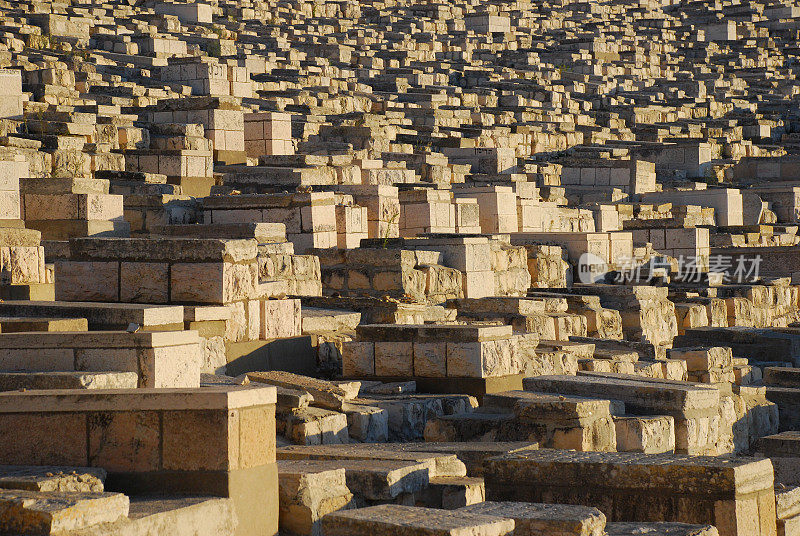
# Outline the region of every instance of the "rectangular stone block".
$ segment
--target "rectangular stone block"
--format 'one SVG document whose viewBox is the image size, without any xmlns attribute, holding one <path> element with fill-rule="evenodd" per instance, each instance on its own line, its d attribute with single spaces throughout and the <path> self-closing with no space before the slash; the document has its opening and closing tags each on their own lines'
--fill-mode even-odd
<svg viewBox="0 0 800 536">
<path fill-rule="evenodd" d="M 696 524 L 713 524 L 723 536 L 776 535 L 775 500 L 772 465 L 769 460 L 733 459 L 626 453 L 599 453 L 541 450 L 511 454 L 491 459 L 486 462 L 485 477 L 487 500 L 564 503 L 594 506 L 604 513 L 609 521 L 677 521 Z"/>
</svg>

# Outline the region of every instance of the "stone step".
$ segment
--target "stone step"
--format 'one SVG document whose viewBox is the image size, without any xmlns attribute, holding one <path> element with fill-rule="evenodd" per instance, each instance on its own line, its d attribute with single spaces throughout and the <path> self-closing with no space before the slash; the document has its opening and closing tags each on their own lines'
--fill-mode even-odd
<svg viewBox="0 0 800 536">
<path fill-rule="evenodd" d="M 429 486 L 418 494 L 416 505 L 425 507 L 452 510 L 483 502 L 485 498 L 485 490 L 483 478 L 477 477 L 436 477 L 429 480 Z"/>
<path fill-rule="evenodd" d="M 129 512 L 129 498 L 120 493 L 82 492 L 63 493 L 59 492 L 38 492 L 23 490 L 0 490 L 0 511 L 5 514 L 0 516 L 0 533 L 5 534 L 56 535 L 104 523 L 112 523 L 126 517 Z"/>
<path fill-rule="evenodd" d="M 548 392 L 563 395 L 571 395 L 620 400 L 625 403 L 628 410 L 635 409 L 636 412 L 669 414 L 694 409 L 714 409 L 719 403 L 719 391 L 712 388 L 683 382 L 649 379 L 631 375 L 590 373 L 582 373 L 578 376 L 543 376 L 523 379 L 525 390 Z"/>
<path fill-rule="evenodd" d="M 402 494 L 411 494 L 419 491 L 427 487 L 429 483 L 428 467 L 424 464 L 411 461 L 387 460 L 368 460 L 337 459 L 333 460 L 305 460 L 302 467 L 308 471 L 323 472 L 344 469 L 347 488 L 359 499 L 363 501 L 392 501 Z"/>
<path fill-rule="evenodd" d="M 158 535 L 183 536 L 234 536 L 237 524 L 237 518 L 233 503 L 230 499 L 202 496 L 160 496 L 131 496 L 128 518 L 119 521 L 70 532 L 68 536 L 151 536 Z"/>
<path fill-rule="evenodd" d="M 301 460 L 283 460 L 278 462 L 279 499 L 280 511 L 280 530 L 295 534 L 303 534 L 316 536 L 321 534 L 321 519 L 327 514 L 351 507 L 353 496 L 346 484 L 345 469 L 326 467 L 324 462 Z"/>
<path fill-rule="evenodd" d="M 292 446 L 283 447 L 276 450 L 276 456 L 278 460 L 291 459 L 336 460 L 352 459 L 357 460 L 384 460 L 405 461 L 423 464 L 428 469 L 429 477 L 446 476 L 466 476 L 466 467 L 454 454 L 439 452 L 409 451 L 404 450 L 405 445 L 397 443 L 385 444 L 354 444 L 346 445 Z"/>
<path fill-rule="evenodd" d="M 616 451 L 621 452 L 640 452 L 650 454 L 671 453 L 675 452 L 675 438 L 674 419 L 670 416 L 647 416 L 613 415 L 613 419 L 616 431 Z"/>
<path fill-rule="evenodd" d="M 49 466 L 0 466 L 0 489 L 36 491 L 41 492 L 103 492 L 106 472 L 100 468 Z"/>
<path fill-rule="evenodd" d="M 252 382 L 308 392 L 314 397 L 314 405 L 336 411 L 341 411 L 342 405 L 351 394 L 346 390 L 338 385 L 327 381 L 282 371 L 249 372 L 246 377 Z"/>
<path fill-rule="evenodd" d="M 800 368 L 778 367 L 767 367 L 764 369 L 763 378 L 764 384 L 772 386 L 795 388 L 800 388 Z"/>
<path fill-rule="evenodd" d="M 303 445 L 328 445 L 349 443 L 348 425 L 347 416 L 342 413 L 315 407 L 307 407 L 290 410 L 286 412 L 281 411 L 276 414 L 277 433 L 283 435 L 296 444 Z"/>
<path fill-rule="evenodd" d="M 31 283 L 4 285 L 0 288 L 0 299 L 7 300 L 21 300 L 44 301 L 53 301 L 55 298 L 55 288 L 54 283 L 41 283 Z"/>
<path fill-rule="evenodd" d="M 651 536 L 720 536 L 718 531 L 713 525 L 702 525 L 682 523 L 666 522 L 615 522 L 606 524 L 606 536 L 640 536 L 644 535 Z"/>
<path fill-rule="evenodd" d="M 313 307 L 302 307 L 301 311 L 302 317 L 302 330 L 304 333 L 346 331 L 355 331 L 361 320 L 361 313 L 352 311 L 332 309 L 325 309 Z"/>
<path fill-rule="evenodd" d="M 389 441 L 396 442 L 418 441 L 424 438 L 425 428 L 428 421 L 438 416 L 471 412 L 477 404 L 474 398 L 466 395 L 403 394 L 398 396 L 363 396 L 359 401 L 372 407 L 380 408 L 388 412 L 389 418 L 388 427 Z"/>
<path fill-rule="evenodd" d="M 136 389 L 138 382 L 138 374 L 134 372 L 98 372 L 66 371 L 64 372 L 0 372 L 0 391 L 63 389 Z"/>
<path fill-rule="evenodd" d="M 517 502 L 483 502 L 477 504 L 466 506 L 457 510 L 466 514 L 477 514 L 509 518 L 515 521 L 515 535 L 547 535 L 556 534 L 560 536 L 603 536 L 606 523 L 606 516 L 596 508 L 584 506 L 572 505 Z"/>
<path fill-rule="evenodd" d="M 597 507 L 612 521 L 665 521 L 715 525 L 723 535 L 760 536 L 776 533 L 775 500 L 772 463 L 767 459 L 628 453 L 579 452 L 541 449 L 491 458 L 486 463 L 485 472 L 486 497 L 491 501 L 544 502 L 553 504 L 566 503 Z"/>
<path fill-rule="evenodd" d="M 324 536 L 372 536 L 379 534 L 386 536 L 455 536 L 468 534 L 472 536 L 506 536 L 514 533 L 514 520 L 499 517 L 448 511 L 444 510 L 396 505 L 381 505 L 372 507 L 333 513 L 323 519 Z"/>
<path fill-rule="evenodd" d="M 392 445 L 395 449 L 407 452 L 423 452 L 455 455 L 465 465 L 468 476 L 478 477 L 483 476 L 484 460 L 495 456 L 528 450 L 534 450 L 538 448 L 538 443 L 529 441 L 513 442 L 487 442 L 429 442 L 407 443 Z"/>
<path fill-rule="evenodd" d="M 781 484 L 776 484 L 775 488 L 776 504 L 776 511 L 778 534 L 785 536 L 789 536 L 797 534 L 800 529 L 800 487 L 794 486 L 788 486 Z"/>
<path fill-rule="evenodd" d="M 182 306 L 115 303 L 72 302 L 54 301 L 2 301 L 0 305 L 0 315 L 9 317 L 84 318 L 88 320 L 89 330 L 112 330 L 127 329 L 130 324 L 137 324 L 144 330 L 153 328 L 166 329 L 183 329 L 184 313 Z"/>
<path fill-rule="evenodd" d="M 84 318 L 44 318 L 22 317 L 0 317 L 0 332 L 5 333 L 36 332 L 69 332 L 88 331 L 88 321 Z"/>
<path fill-rule="evenodd" d="M 592 358 L 595 350 L 594 344 L 589 343 L 566 341 L 560 341 L 543 339 L 538 342 L 537 352 L 545 353 L 552 352 L 563 352 L 567 354 L 572 355 L 580 359 Z"/>
<path fill-rule="evenodd" d="M 343 412 L 347 415 L 348 431 L 349 437 L 354 440 L 366 443 L 384 443 L 388 441 L 389 437 L 389 412 L 384 409 L 356 402 L 352 403 L 347 402 L 343 406 Z"/>
</svg>

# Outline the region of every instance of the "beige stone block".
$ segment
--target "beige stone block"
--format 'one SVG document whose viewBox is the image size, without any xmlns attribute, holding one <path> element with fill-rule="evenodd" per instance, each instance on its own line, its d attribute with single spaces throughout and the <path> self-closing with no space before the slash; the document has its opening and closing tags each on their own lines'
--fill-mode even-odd
<svg viewBox="0 0 800 536">
<path fill-rule="evenodd" d="M 19 192 L 11 191 L 0 191 L 0 219 L 7 219 L 16 220 L 21 218 L 21 204 Z"/>
<path fill-rule="evenodd" d="M 41 273 L 44 262 L 44 252 L 42 247 L 36 247 L 17 246 L 8 248 L 11 282 L 13 284 L 19 284 L 43 282 Z"/>
<path fill-rule="evenodd" d="M 193 471 L 223 471 L 239 469 L 239 410 L 194 410 L 192 411 L 163 411 L 163 447 L 162 464 L 164 470 Z"/>
<path fill-rule="evenodd" d="M 45 349 L 34 348 L 26 349 L 10 349 L 0 352 L 0 370 L 21 370 L 25 369 L 29 370 L 46 371 L 69 371 L 74 370 L 75 364 L 75 357 L 72 349 L 68 348 L 43 348 Z"/>
<path fill-rule="evenodd" d="M 414 375 L 424 377 L 447 377 L 447 343 L 443 342 L 436 342 L 434 343 L 414 343 Z"/>
<path fill-rule="evenodd" d="M 300 301 L 296 299 L 284 299 L 282 300 L 264 300 L 260 302 L 262 306 L 261 311 L 261 339 L 267 340 L 269 339 L 295 337 L 301 335 L 301 320 Z"/>
<path fill-rule="evenodd" d="M 217 303 L 223 304 L 253 297 L 257 286 L 257 266 L 254 272 L 249 265 L 226 263 L 176 263 L 171 266 L 171 298 L 172 302 Z"/>
<path fill-rule="evenodd" d="M 88 465 L 87 452 L 87 436 L 86 415 L 75 413 L 42 414 L 30 413 L 20 414 L 6 413 L 0 415 L 0 443 L 3 447 L 0 451 L 0 465 L 51 465 L 84 466 Z"/>
<path fill-rule="evenodd" d="M 115 302 L 119 301 L 119 263 L 115 262 L 56 261 L 55 266 L 55 295 L 57 300 L 68 301 L 92 301 Z"/>
<path fill-rule="evenodd" d="M 240 435 L 239 462 L 239 467 L 244 469 L 269 464 L 275 462 L 276 437 L 275 414 L 275 407 L 271 405 L 256 407 L 244 408 L 239 410 L 239 431 Z"/>
<path fill-rule="evenodd" d="M 246 302 L 245 306 L 247 315 L 247 337 L 249 341 L 258 340 L 260 336 L 261 324 L 262 324 L 260 319 L 261 315 L 262 306 L 259 300 L 251 300 Z"/>
<path fill-rule="evenodd" d="M 367 377 L 375 375 L 375 350 L 373 342 L 353 342 L 345 342 L 342 347 L 342 357 L 343 375 L 346 377 L 350 376 L 357 377 Z"/>
<path fill-rule="evenodd" d="M 412 342 L 381 342 L 375 342 L 375 376 L 398 377 L 409 377 L 413 376 L 413 357 L 414 355 Z"/>
<path fill-rule="evenodd" d="M 79 196 L 79 218 L 90 220 L 110 220 L 121 219 L 123 216 L 123 195 L 89 194 Z"/>
<path fill-rule="evenodd" d="M 199 387 L 199 373 L 203 361 L 202 346 L 197 343 L 141 349 L 139 351 L 139 371 L 140 375 L 139 382 L 140 387 L 163 388 L 194 388 Z"/>
<path fill-rule="evenodd" d="M 112 371 L 139 372 L 139 360 L 136 348 L 75 348 L 75 370 L 88 371 Z"/>
<path fill-rule="evenodd" d="M 511 340 L 506 340 L 463 343 L 447 343 L 447 377 L 485 377 L 506 375 L 512 373 Z"/>
<path fill-rule="evenodd" d="M 27 220 L 48 220 L 75 219 L 79 218 L 80 213 L 79 202 L 79 196 L 72 194 L 57 195 L 43 194 L 25 194 L 22 196 L 23 202 L 23 218 Z"/>
<path fill-rule="evenodd" d="M 614 423 L 616 428 L 617 452 L 641 452 L 649 454 L 672 453 L 675 449 L 674 419 L 670 416 L 640 417 L 627 416 L 623 417 L 614 417 Z"/>
<path fill-rule="evenodd" d="M 89 443 L 89 461 L 91 466 L 102 467 L 108 471 L 119 472 L 137 472 L 156 471 L 160 469 L 160 417 L 157 411 L 92 412 L 88 415 Z"/>
<path fill-rule="evenodd" d="M 169 303 L 169 266 L 165 263 L 138 263 L 121 262 L 120 267 L 120 301 L 127 303 L 139 303 L 162 304 Z"/>
</svg>

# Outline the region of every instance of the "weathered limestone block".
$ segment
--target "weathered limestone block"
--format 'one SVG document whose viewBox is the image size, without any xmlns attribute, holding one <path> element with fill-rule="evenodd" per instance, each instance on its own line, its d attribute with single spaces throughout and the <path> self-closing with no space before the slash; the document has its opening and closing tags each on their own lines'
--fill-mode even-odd
<svg viewBox="0 0 800 536">
<path fill-rule="evenodd" d="M 292 242 L 296 253 L 303 254 L 313 248 L 328 248 L 335 247 L 337 242 L 336 236 L 337 230 L 336 224 L 335 197 L 332 192 L 314 192 L 310 193 L 278 194 L 254 194 L 231 196 L 212 196 L 203 200 L 204 221 L 208 223 L 279 222 L 285 223 L 287 239 Z"/>
<path fill-rule="evenodd" d="M 675 436 L 674 419 L 669 416 L 646 417 L 626 416 L 614 416 L 617 442 L 616 448 L 617 452 L 639 452 L 650 454 L 673 453 L 675 449 Z"/>
<path fill-rule="evenodd" d="M 411 444 L 388 443 L 378 445 L 364 444 L 309 446 L 293 446 L 281 447 L 277 452 L 278 459 L 285 460 L 334 460 L 338 463 L 345 461 L 359 461 L 384 460 L 409 462 L 414 466 L 421 465 L 426 469 L 430 478 L 437 477 L 462 477 L 467 475 L 466 466 L 453 451 L 460 450 L 451 448 L 438 449 L 432 446 L 430 451 L 423 448 L 416 448 Z M 426 443 L 416 443 L 416 447 L 427 445 Z M 368 467 L 364 465 L 355 467 Z"/>
<path fill-rule="evenodd" d="M 291 127 L 291 115 L 285 113 L 269 112 L 262 113 L 247 113 L 244 117 L 244 142 L 247 155 L 251 157 L 258 157 L 266 155 L 294 155 Z"/>
<path fill-rule="evenodd" d="M 426 440 L 441 442 L 466 441 L 535 441 L 543 447 L 582 450 L 615 451 L 617 440 L 609 401 L 575 397 L 568 397 L 521 391 L 509 391 L 499 393 L 486 394 L 479 412 L 470 412 L 444 416 L 429 421 L 426 425 L 425 434 Z"/>
<path fill-rule="evenodd" d="M 104 488 L 104 481 L 107 473 L 101 468 L 60 467 L 50 466 L 39 467 L 35 466 L 6 466 L 0 472 L 0 488 L 44 492 L 102 492 Z"/>
<path fill-rule="evenodd" d="M 314 462 L 282 460 L 278 462 L 280 521 L 281 530 L 296 534 L 315 536 L 321 536 L 321 519 L 327 514 L 350 507 L 353 495 L 347 487 L 344 468 L 324 468 Z"/>
<path fill-rule="evenodd" d="M 292 410 L 286 413 L 278 413 L 277 418 L 277 429 L 280 434 L 296 444 L 307 445 L 320 445 L 348 443 L 349 440 L 346 415 L 336 412 L 313 407 L 307 407 Z"/>
<path fill-rule="evenodd" d="M 199 387 L 202 352 L 198 335 L 196 331 L 171 331 L 167 332 L 83 332 L 9 333 L 0 335 L 0 345 L 3 349 L 3 357 L 0 361 L 0 368 L 5 370 L 52 371 L 114 371 L 133 372 L 137 374 L 139 387 Z"/>
<path fill-rule="evenodd" d="M 15 490 L 0 490 L 0 510 L 3 514 L 0 518 L 0 530 L 6 533 L 33 534 L 58 534 L 82 529 L 105 523 L 112 523 L 128 516 L 129 500 L 123 493 L 77 492 L 69 494 Z"/>
<path fill-rule="evenodd" d="M 102 467 L 117 481 L 121 492 L 220 495 L 230 498 L 238 520 L 238 534 L 278 533 L 278 491 L 275 458 L 275 389 L 268 387 L 219 386 L 212 389 L 152 389 L 116 390 L 111 397 L 108 391 L 37 391 L 0 393 L 0 441 L 4 444 L 0 464 L 59 465 Z M 253 500 L 262 507 L 252 509 Z"/>
<path fill-rule="evenodd" d="M 485 492 L 482 478 L 470 477 L 437 477 L 430 479 L 428 488 L 422 493 L 422 504 L 427 507 L 452 510 L 466 506 L 483 502 L 485 498 Z"/>
<path fill-rule="evenodd" d="M 16 70 L 0 69 L 0 118 L 14 118 L 22 116 L 23 110 L 23 102 L 22 81 L 21 72 Z"/>
<path fill-rule="evenodd" d="M 258 272 L 256 244 L 254 240 L 226 240 L 169 238 L 147 239 L 91 239 L 74 239 L 70 242 L 71 260 L 56 261 L 56 294 L 59 299 L 70 301 L 139 301 L 147 303 L 161 303 L 178 302 L 226 304 L 258 297 Z"/>
<path fill-rule="evenodd" d="M 720 424 L 720 395 L 717 389 L 684 382 L 642 378 L 637 376 L 590 372 L 581 372 L 579 377 L 563 376 L 541 376 L 523 379 L 525 390 L 617 400 L 624 402 L 628 413 L 646 415 L 671 415 L 674 419 L 676 452 L 698 455 L 709 454 L 719 454 L 732 451 L 734 447 L 732 442 L 717 445 L 721 435 L 732 436 L 733 419 Z"/>
<path fill-rule="evenodd" d="M 715 526 L 709 525 L 705 525 L 669 522 L 615 522 L 606 524 L 606 534 L 610 536 L 634 536 L 642 533 L 662 536 L 720 536 Z"/>
<path fill-rule="evenodd" d="M 326 536 L 372 536 L 378 531 L 388 535 L 405 534 L 411 536 L 421 536 L 425 534 L 448 535 L 455 535 L 467 532 L 476 536 L 508 536 L 514 532 L 514 520 L 478 514 L 468 514 L 444 510 L 394 505 L 382 505 L 330 514 L 323 519 L 323 530 Z"/>
<path fill-rule="evenodd" d="M 405 326 L 377 325 L 361 324 L 357 329 L 359 341 L 345 343 L 343 349 L 343 366 L 345 376 L 372 374 L 380 376 L 473 377 L 480 378 L 516 374 L 520 371 L 519 361 L 514 351 L 516 342 L 510 326 L 409 325 Z"/>
<path fill-rule="evenodd" d="M 577 536 L 601 536 L 605 534 L 606 516 L 596 508 L 572 505 L 513 502 L 485 502 L 458 509 L 459 512 L 489 515 L 514 519 L 515 525 L 514 534 L 553 534 Z"/>
<path fill-rule="evenodd" d="M 691 457 L 629 453 L 582 453 L 553 450 L 537 450 L 529 452 L 505 455 L 487 461 L 485 480 L 488 500 L 565 503 L 595 506 L 611 521 L 675 521 L 698 524 L 712 524 L 724 535 L 776 535 L 775 499 L 772 466 L 769 460 L 740 459 L 735 461 L 710 457 Z"/>
</svg>

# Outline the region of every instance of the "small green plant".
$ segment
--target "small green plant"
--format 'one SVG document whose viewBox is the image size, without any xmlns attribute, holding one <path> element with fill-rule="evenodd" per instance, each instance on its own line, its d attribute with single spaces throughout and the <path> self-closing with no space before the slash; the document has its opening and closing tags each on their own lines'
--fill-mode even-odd
<svg viewBox="0 0 800 536">
<path fill-rule="evenodd" d="M 212 57 L 219 58 L 222 56 L 222 48 L 221 44 L 219 40 L 210 41 L 206 49 L 207 54 Z"/>
<path fill-rule="evenodd" d="M 391 230 L 396 223 L 399 219 L 400 214 L 399 207 L 393 206 L 388 213 L 386 218 L 379 222 L 385 224 L 381 238 L 383 242 L 382 246 L 385 250 L 388 246 L 388 242 L 390 238 Z"/>
</svg>

